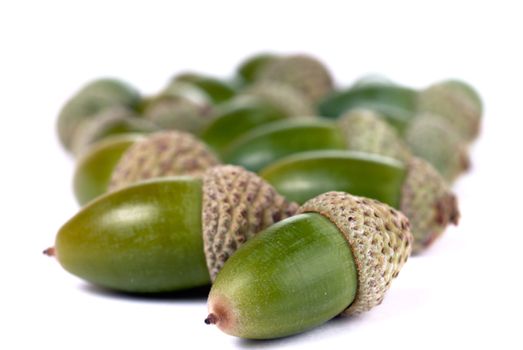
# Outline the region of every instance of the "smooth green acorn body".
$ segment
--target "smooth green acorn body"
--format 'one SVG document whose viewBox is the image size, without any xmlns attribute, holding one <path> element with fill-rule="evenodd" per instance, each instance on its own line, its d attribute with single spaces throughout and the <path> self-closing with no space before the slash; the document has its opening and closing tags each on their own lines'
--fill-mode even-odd
<svg viewBox="0 0 523 350">
<path fill-rule="evenodd" d="M 112 136 L 97 143 L 88 149 L 79 159 L 75 171 L 73 181 L 73 187 L 75 196 L 79 204 L 83 205 L 95 198 L 103 194 L 107 191 L 114 168 L 122 156 L 129 147 L 144 136 L 137 134 L 126 134 L 124 135 Z"/>
<path fill-rule="evenodd" d="M 127 292 L 159 292 L 193 287 L 208 284 L 210 279 L 205 260 L 201 230 L 201 180 L 189 178 L 168 180 L 145 183 L 108 194 L 92 202 L 62 227 L 57 235 L 55 248 L 58 260 L 66 270 L 96 285 Z"/>
<path fill-rule="evenodd" d="M 337 128 L 335 124 L 329 121 L 325 121 L 318 118 L 314 119 L 304 119 L 284 120 L 280 122 L 274 122 L 257 128 L 241 137 L 228 148 L 224 153 L 222 158 L 225 163 L 228 163 L 240 165 L 252 171 L 258 171 L 272 162 L 285 156 L 304 151 L 328 149 L 345 149 L 345 142 L 341 133 Z"/>
<path fill-rule="evenodd" d="M 201 133 L 201 139 L 205 142 L 216 152 L 220 154 L 231 144 L 242 135 L 248 131 L 258 126 L 271 122 L 284 119 L 286 117 L 284 113 L 257 98 L 242 98 L 233 100 L 228 103 L 221 106 L 216 112 L 213 118 Z"/>
<path fill-rule="evenodd" d="M 319 214 L 311 213 L 298 215 L 280 222 L 270 227 L 253 239 L 232 256 L 218 275 L 209 298 L 212 305 L 210 312 L 221 318 L 219 326 L 226 332 L 245 338 L 275 338 L 301 332 L 323 323 L 341 313 L 354 300 L 358 284 L 357 269 L 348 243 L 335 225 Z M 233 315 L 227 315 L 225 310 L 235 310 Z"/>
<path fill-rule="evenodd" d="M 387 157 L 356 152 L 332 150 L 334 151 L 318 151 L 306 152 L 284 158 L 268 166 L 260 171 L 260 176 L 270 183 L 285 197 L 300 204 L 322 193 L 335 190 L 347 192 L 352 194 L 376 199 L 392 206 L 398 208 L 401 200 L 401 191 L 406 174 L 405 166 L 400 162 Z"/>
</svg>

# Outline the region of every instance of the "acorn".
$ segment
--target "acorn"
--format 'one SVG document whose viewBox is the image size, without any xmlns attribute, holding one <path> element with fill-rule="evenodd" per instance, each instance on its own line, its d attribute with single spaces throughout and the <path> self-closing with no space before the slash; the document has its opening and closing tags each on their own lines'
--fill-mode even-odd
<svg viewBox="0 0 523 350">
<path fill-rule="evenodd" d="M 275 54 L 271 53 L 259 53 L 248 57 L 242 62 L 241 62 L 236 70 L 237 79 L 241 85 L 248 85 L 253 83 L 258 80 L 260 72 L 269 64 L 275 61 L 279 57 Z"/>
<path fill-rule="evenodd" d="M 313 103 L 317 102 L 322 98 L 333 90 L 334 86 L 333 80 L 327 67 L 317 59 L 311 56 L 302 54 L 281 57 L 274 60 L 269 63 L 260 71 L 258 76 L 260 81 L 278 82 L 289 85 L 301 92 L 305 96 Z"/>
<path fill-rule="evenodd" d="M 84 205 L 93 199 L 107 192 L 110 180 L 115 167 L 126 150 L 133 144 L 139 140 L 143 139 L 145 136 L 141 134 L 123 134 L 108 137 L 92 145 L 78 160 L 75 169 L 73 180 L 73 186 L 75 198 L 80 205 Z"/>
<path fill-rule="evenodd" d="M 212 103 L 208 95 L 199 88 L 191 84 L 182 82 L 177 82 L 170 85 L 157 96 L 150 98 L 148 102 L 143 105 L 143 113 L 145 118 L 153 122 L 163 129 L 173 129 L 191 132 L 196 134 L 200 132 L 202 128 L 210 119 L 212 115 Z"/>
<path fill-rule="evenodd" d="M 348 111 L 355 108 L 362 108 L 374 110 L 387 119 L 387 122 L 394 126 L 401 134 L 408 124 L 410 120 L 414 118 L 417 108 L 418 100 L 417 91 L 403 86 L 392 84 L 360 84 L 341 91 L 337 91 L 327 96 L 318 103 L 318 113 L 324 117 L 337 118 Z"/>
<path fill-rule="evenodd" d="M 431 113 L 423 113 L 412 120 L 405 133 L 405 140 L 413 154 L 426 160 L 437 169 L 441 176 L 451 183 L 460 175 L 468 170 L 470 166 L 470 160 L 468 155 L 467 146 L 456 130 L 450 124 L 447 118 Z"/>
<path fill-rule="evenodd" d="M 254 84 L 245 89 L 242 94 L 250 96 L 255 96 L 281 110 L 286 115 L 289 117 L 295 117 L 312 116 L 316 114 L 313 106 L 306 96 L 298 90 L 289 85 L 271 81 L 267 81 Z"/>
<path fill-rule="evenodd" d="M 205 144 L 189 133 L 173 130 L 168 131 L 162 131 L 152 134 L 145 138 L 136 142 L 126 150 L 114 167 L 108 189 L 112 191 L 125 187 L 137 182 L 154 178 L 181 175 L 200 176 L 208 169 L 220 163 L 214 154 Z"/>
<path fill-rule="evenodd" d="M 93 144 L 107 137 L 120 134 L 133 133 L 138 133 L 147 134 L 159 130 L 158 126 L 148 120 L 141 118 L 133 111 L 125 107 L 119 106 L 115 106 L 106 108 L 95 115 L 91 118 L 83 121 L 78 126 L 75 132 L 71 147 L 72 152 L 76 155 L 80 155 L 88 149 Z"/>
<path fill-rule="evenodd" d="M 243 338 L 264 339 L 282 337 L 302 332 L 319 325 L 338 315 L 347 316 L 363 313 L 380 304 L 393 281 L 410 255 L 412 238 L 408 220 L 401 212 L 377 201 L 340 192 L 328 192 L 308 201 L 299 209 L 298 214 L 266 229 L 238 250 L 224 265 L 211 289 L 208 301 L 209 314 L 205 320 L 206 324 L 215 324 L 226 333 Z"/>
<path fill-rule="evenodd" d="M 235 166 L 218 166 L 210 169 L 201 177 L 177 177 L 157 179 L 138 183 L 100 197 L 83 208 L 60 229 L 56 237 L 55 246 L 44 251 L 48 255 L 54 256 L 67 271 L 95 285 L 123 292 L 142 293 L 153 293 L 180 290 L 209 284 L 223 264 L 234 251 L 258 232 L 278 221 L 294 214 L 298 206 L 287 201 L 265 182 L 254 174 Z"/>
<path fill-rule="evenodd" d="M 221 154 L 222 158 L 225 163 L 241 165 L 252 171 L 258 171 L 281 158 L 300 152 L 331 149 L 363 151 L 381 154 L 392 155 L 401 160 L 408 158 L 409 154 L 403 141 L 392 128 L 373 113 L 359 110 L 345 116 L 337 121 L 317 117 L 289 119 L 274 122 L 257 127 L 238 138 L 226 149 Z"/>
<path fill-rule="evenodd" d="M 260 171 L 260 175 L 288 200 L 303 203 L 313 197 L 329 191 L 341 191 L 378 200 L 402 211 L 410 220 L 414 237 L 413 252 L 419 253 L 428 248 L 444 231 L 449 224 L 458 224 L 459 214 L 457 199 L 444 180 L 431 165 L 421 159 L 410 157 L 407 161 L 403 162 L 379 155 L 360 152 L 332 150 L 324 151 L 304 152 L 281 159 Z"/>
<path fill-rule="evenodd" d="M 218 154 L 220 154 L 231 145 L 234 141 L 247 132 L 261 125 L 287 118 L 285 112 L 260 98 L 254 96 L 242 95 L 234 98 L 224 103 L 216 108 L 210 121 L 203 129 L 199 136 L 202 140 Z"/>
<path fill-rule="evenodd" d="M 481 99 L 477 93 L 466 83 L 453 80 L 448 81 L 443 81 L 432 85 L 420 92 L 419 97 L 419 112 L 428 112 L 440 115 L 448 120 L 449 123 L 462 138 L 466 142 L 471 142 L 478 136 L 480 128 L 482 109 Z"/>
<path fill-rule="evenodd" d="M 91 119 L 101 111 L 109 107 L 116 106 L 124 106 L 133 109 L 137 107 L 140 101 L 140 94 L 126 83 L 115 79 L 105 78 L 101 78 L 93 81 L 85 85 L 68 100 L 62 108 L 59 114 L 57 124 L 58 134 L 61 144 L 69 151 L 76 136 L 74 136 L 79 125 L 85 120 Z"/>
<path fill-rule="evenodd" d="M 235 96 L 236 92 L 231 84 L 222 80 L 201 74 L 190 72 L 186 72 L 178 75 L 174 78 L 172 83 L 176 84 L 179 82 L 185 82 L 194 85 L 207 94 L 213 104 L 219 104 L 229 100 Z"/>
</svg>

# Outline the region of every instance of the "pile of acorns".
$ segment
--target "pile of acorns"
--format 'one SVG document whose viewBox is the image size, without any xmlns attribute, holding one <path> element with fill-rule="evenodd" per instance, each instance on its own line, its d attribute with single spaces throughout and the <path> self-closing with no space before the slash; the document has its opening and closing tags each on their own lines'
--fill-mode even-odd
<svg viewBox="0 0 523 350">
<path fill-rule="evenodd" d="M 224 80 L 193 73 L 179 74 L 156 96 L 143 97 L 129 85 L 113 79 L 102 79 L 89 83 L 69 99 L 59 114 L 58 131 L 63 146 L 79 157 L 74 180 L 74 194 L 83 208 L 59 230 L 54 246 L 44 252 L 56 257 L 66 270 L 100 287 L 131 293 L 162 293 L 212 284 L 206 323 L 215 324 L 227 333 L 246 338 L 273 338 L 298 333 L 320 324 L 337 315 L 349 315 L 366 311 L 379 303 L 411 253 L 421 253 L 451 224 L 457 224 L 459 217 L 458 203 L 448 185 L 469 168 L 468 147 L 478 134 L 483 106 L 477 93 L 466 83 L 455 80 L 442 81 L 419 91 L 376 77 L 364 77 L 347 88 L 336 87 L 326 66 L 310 55 L 284 55 L 260 54 L 243 61 L 232 80 Z"/>
</svg>

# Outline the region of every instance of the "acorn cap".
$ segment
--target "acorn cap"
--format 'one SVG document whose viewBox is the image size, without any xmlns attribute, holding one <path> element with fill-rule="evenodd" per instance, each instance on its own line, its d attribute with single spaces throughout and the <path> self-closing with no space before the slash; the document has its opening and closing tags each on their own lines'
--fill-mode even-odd
<svg viewBox="0 0 523 350">
<path fill-rule="evenodd" d="M 419 93 L 419 110 L 422 112 L 430 112 L 438 114 L 446 118 L 453 127 L 465 141 L 472 141 L 479 133 L 482 112 L 481 106 L 466 93 L 444 83 L 438 83 L 427 88 Z"/>
<path fill-rule="evenodd" d="M 450 182 L 454 180 L 469 168 L 470 162 L 466 145 L 457 132 L 452 127 L 447 119 L 439 115 L 431 113 L 422 113 L 414 118 L 409 124 L 405 132 L 405 140 L 414 155 L 424 159 L 431 163 L 446 180 Z"/>
<path fill-rule="evenodd" d="M 177 131 L 163 131 L 155 133 L 144 139 L 133 144 L 124 154 L 116 166 L 113 172 L 109 187 L 109 191 L 113 191 L 136 182 L 152 178 L 163 177 L 177 175 L 186 175 L 199 176 L 207 169 L 220 163 L 206 145 L 195 137 L 188 133 Z"/>
<path fill-rule="evenodd" d="M 341 315 L 349 315 L 362 313 L 381 303 L 390 285 L 393 278 L 397 277 L 401 268 L 410 255 L 413 237 L 409 229 L 409 221 L 402 213 L 379 201 L 351 195 L 343 192 L 327 192 L 308 201 L 300 207 L 298 213 L 316 212 L 327 218 L 336 225 L 348 242 L 353 254 L 358 271 L 358 289 L 354 301 L 343 311 Z"/>
<path fill-rule="evenodd" d="M 213 281 L 227 259 L 246 241 L 265 228 L 281 220 L 294 215 L 298 208 L 296 203 L 289 202 L 270 185 L 254 173 L 248 171 L 241 167 L 228 165 L 214 167 L 206 171 L 203 178 L 202 224 L 203 230 L 204 250 L 211 279 Z"/>
<path fill-rule="evenodd" d="M 337 122 L 344 136 L 348 150 L 359 151 L 386 156 L 402 161 L 408 160 L 411 156 L 410 151 L 395 129 L 390 125 L 376 112 L 368 109 L 359 108 L 350 111 L 341 116 Z"/>
<path fill-rule="evenodd" d="M 92 144 L 112 135 L 128 133 L 149 133 L 159 130 L 156 125 L 149 121 L 139 117 L 133 110 L 123 106 L 113 106 L 102 110 L 88 119 L 82 121 L 75 130 L 74 136 L 71 144 L 71 148 L 74 154 L 78 155 L 86 151 Z"/>
<path fill-rule="evenodd" d="M 459 218 L 459 211 L 456 197 L 450 190 L 447 184 L 434 168 L 428 162 L 413 156 L 406 164 L 407 170 L 407 175 L 402 188 L 400 208 L 403 213 L 410 219 L 413 234 L 415 239 L 413 249 L 413 253 L 418 253 L 427 247 L 438 237 L 442 234 L 447 225 L 451 223 L 457 225 Z"/>
<path fill-rule="evenodd" d="M 266 81 L 254 84 L 245 90 L 244 94 L 257 97 L 285 113 L 289 117 L 313 116 L 315 113 L 314 109 L 308 98 L 298 90 L 289 85 L 271 81 Z"/>
<path fill-rule="evenodd" d="M 259 77 L 261 81 L 274 81 L 290 85 L 303 93 L 311 102 L 315 103 L 327 94 L 333 90 L 333 80 L 330 73 L 324 64 L 319 61 L 315 58 L 304 54 L 282 57 L 274 60 L 265 66 L 260 73 Z"/>
</svg>

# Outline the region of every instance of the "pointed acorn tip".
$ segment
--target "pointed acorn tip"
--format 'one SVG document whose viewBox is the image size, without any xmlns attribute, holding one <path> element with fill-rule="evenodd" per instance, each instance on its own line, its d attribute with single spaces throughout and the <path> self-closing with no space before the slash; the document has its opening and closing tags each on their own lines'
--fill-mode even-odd
<svg viewBox="0 0 523 350">
<path fill-rule="evenodd" d="M 218 320 L 217 316 L 215 314 L 211 313 L 210 313 L 204 321 L 206 325 L 216 324 Z"/>
<path fill-rule="evenodd" d="M 54 257 L 56 255 L 56 251 L 55 247 L 50 247 L 46 249 L 42 252 L 45 256 L 46 255 L 50 257 Z"/>
</svg>

